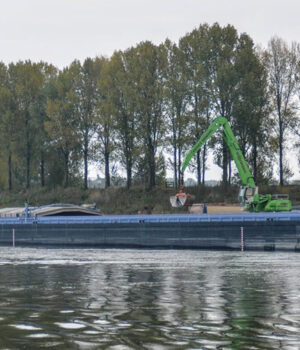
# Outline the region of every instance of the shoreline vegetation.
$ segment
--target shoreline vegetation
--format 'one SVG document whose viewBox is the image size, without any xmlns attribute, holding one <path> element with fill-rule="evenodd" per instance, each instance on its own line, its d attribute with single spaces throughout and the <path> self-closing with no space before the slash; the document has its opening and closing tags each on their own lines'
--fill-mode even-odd
<svg viewBox="0 0 300 350">
<path fill-rule="evenodd" d="M 186 207 L 178 209 L 172 208 L 169 202 L 169 197 L 177 192 L 176 188 L 156 187 L 150 190 L 140 186 L 134 186 L 129 189 L 122 187 L 112 187 L 105 189 L 90 189 L 86 190 L 79 188 L 62 188 L 48 189 L 39 187 L 14 192 L 4 191 L 0 192 L 0 199 L 1 207 L 22 207 L 26 201 L 31 206 L 40 206 L 55 203 L 69 203 L 81 205 L 86 204 L 96 204 L 96 207 L 104 214 L 137 214 L 139 210 L 146 215 L 147 211 L 145 207 L 152 206 L 152 214 L 187 213 L 189 209 Z M 208 203 L 208 213 L 210 206 L 230 206 L 237 205 L 237 199 L 239 186 L 235 185 L 225 187 L 221 186 L 195 186 L 186 188 L 186 192 L 195 196 L 194 203 Z M 287 186 L 262 186 L 260 189 L 261 193 L 283 193 L 288 194 L 294 205 L 300 205 L 300 186 L 296 185 L 291 185 Z"/>
<path fill-rule="evenodd" d="M 300 149 L 299 115 L 300 97 L 300 44 L 289 43 L 277 37 L 271 38 L 267 48 L 258 48 L 247 33 L 240 33 L 231 25 L 222 26 L 217 23 L 211 25 L 203 24 L 182 36 L 176 43 L 167 39 L 158 46 L 147 40 L 125 50 L 115 51 L 111 57 L 98 56 L 81 61 L 75 60 L 62 70 L 46 62 L 21 61 L 5 64 L 0 62 L 0 162 L 1 168 L 0 191 L 11 190 L 11 199 L 18 189 L 42 188 L 35 193 L 46 193 L 48 188 L 70 188 L 71 192 L 82 193 L 81 187 L 87 191 L 81 196 L 89 198 L 88 183 L 92 166 L 104 176 L 104 187 L 124 185 L 129 189 L 137 185 L 147 189 L 154 195 L 158 185 L 166 182 L 167 170 L 171 171 L 176 188 L 182 180 L 181 168 L 184 157 L 215 118 L 219 116 L 227 117 L 258 186 L 275 183 L 276 178 L 281 186 L 288 184 L 295 172 L 299 173 L 300 155 L 295 151 Z M 194 174 L 198 185 L 206 185 L 209 155 L 222 170 L 222 182 L 225 187 L 239 180 L 229 150 L 219 132 L 195 156 L 188 169 Z M 135 192 L 137 205 L 141 206 L 144 192 L 109 189 L 100 193 L 105 197 L 108 192 L 112 198 L 115 191 L 128 196 Z M 48 194 L 48 203 L 61 201 L 63 197 Z M 129 211 L 135 209 L 123 202 L 124 210 Z M 23 195 L 15 195 L 15 203 L 19 203 Z M 116 196 L 117 203 L 122 201 Z M 119 174 L 125 174 L 124 179 Z"/>
</svg>

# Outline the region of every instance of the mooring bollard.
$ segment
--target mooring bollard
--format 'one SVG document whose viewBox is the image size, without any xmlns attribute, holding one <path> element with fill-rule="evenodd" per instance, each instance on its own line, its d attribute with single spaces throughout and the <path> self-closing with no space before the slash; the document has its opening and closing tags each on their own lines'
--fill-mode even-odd
<svg viewBox="0 0 300 350">
<path fill-rule="evenodd" d="M 241 250 L 243 253 L 244 249 L 244 228 L 243 227 L 239 228 L 241 229 Z"/>
<path fill-rule="evenodd" d="M 12 244 L 14 248 L 15 246 L 15 229 L 13 229 L 12 232 Z"/>
</svg>

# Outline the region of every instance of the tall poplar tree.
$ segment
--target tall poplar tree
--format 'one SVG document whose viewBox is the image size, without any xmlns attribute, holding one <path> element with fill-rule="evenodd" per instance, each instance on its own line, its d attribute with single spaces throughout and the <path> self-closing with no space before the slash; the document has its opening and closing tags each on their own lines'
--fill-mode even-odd
<svg viewBox="0 0 300 350">
<path fill-rule="evenodd" d="M 270 98 L 273 109 L 273 118 L 275 133 L 276 133 L 279 156 L 279 179 L 280 185 L 284 185 L 284 170 L 285 166 L 284 157 L 284 152 L 287 139 L 286 139 L 289 128 L 295 124 L 296 116 L 296 109 L 294 97 L 296 89 L 297 76 L 299 64 L 299 45 L 293 42 L 290 46 L 280 38 L 274 37 L 269 41 L 268 49 L 266 53 L 266 61 L 268 73 Z"/>
<path fill-rule="evenodd" d="M 180 184 L 181 176 L 181 165 L 182 153 L 187 143 L 187 139 L 191 137 L 188 132 L 189 119 L 187 114 L 188 96 L 188 78 L 184 70 L 185 62 L 183 53 L 177 46 L 177 45 L 168 40 L 165 41 L 164 46 L 165 53 L 167 60 L 164 71 L 165 77 L 165 112 L 168 122 L 169 130 L 166 134 L 166 146 L 171 145 L 173 155 L 172 164 L 174 176 L 174 182 L 176 187 Z"/>
<path fill-rule="evenodd" d="M 98 89 L 98 93 L 96 109 L 96 114 L 95 118 L 97 125 L 98 144 L 101 157 L 104 164 L 105 186 L 106 188 L 110 186 L 110 180 L 111 176 L 110 174 L 112 153 L 114 149 L 115 145 L 115 129 L 114 106 L 112 103 L 112 98 L 113 90 L 112 92 L 111 82 L 113 74 L 110 69 L 109 63 L 109 59 L 103 59 L 101 72 L 98 77 L 97 87 Z"/>
<path fill-rule="evenodd" d="M 269 107 L 267 91 L 267 73 L 259 54 L 255 51 L 252 39 L 246 34 L 241 34 L 238 39 L 235 67 L 237 75 L 237 92 L 238 98 L 234 101 L 232 111 L 232 126 L 237 137 L 242 151 L 245 157 L 249 159 L 249 163 L 251 164 L 255 181 L 262 179 L 264 170 L 259 159 L 259 149 L 266 155 L 269 144 L 267 127 L 270 120 L 268 117 L 269 111 Z M 268 164 L 265 156 L 265 163 Z"/>
<path fill-rule="evenodd" d="M 2 63 L 0 63 L 0 132 L 1 156 L 4 158 L 7 165 L 7 186 L 10 191 L 13 187 L 13 164 L 14 141 L 16 140 L 15 117 L 15 103 L 12 92 L 9 88 L 9 84 L 8 71 L 6 66 Z M 4 175 L 3 173 L 1 177 Z"/>
<path fill-rule="evenodd" d="M 35 130 L 32 119 L 31 112 L 31 108 L 36 102 L 44 82 L 44 77 L 41 71 L 40 64 L 34 63 L 30 61 L 22 62 L 21 61 L 15 64 L 11 63 L 8 70 L 9 76 L 9 82 L 10 86 L 16 106 L 17 127 L 19 128 L 20 136 L 18 139 L 18 148 L 20 156 L 19 160 L 21 164 L 23 163 L 25 167 L 25 183 L 26 189 L 30 187 L 32 174 L 31 173 L 34 139 L 35 141 Z M 25 160 L 25 165 L 22 161 Z"/>
<path fill-rule="evenodd" d="M 165 128 L 163 117 L 163 67 L 165 63 L 165 57 L 162 47 L 158 47 L 147 41 L 139 44 L 134 50 L 134 54 L 132 58 L 135 69 L 132 77 L 135 88 L 134 92 L 135 96 L 138 130 L 140 137 L 143 151 L 149 189 L 156 185 L 156 155 L 158 147 L 161 143 Z"/>
<path fill-rule="evenodd" d="M 112 105 L 112 112 L 114 116 L 116 136 L 117 136 L 116 144 L 117 148 L 117 152 L 120 157 L 121 164 L 125 167 L 127 188 L 130 188 L 132 184 L 133 171 L 133 167 L 137 159 L 138 148 L 137 133 L 137 114 L 135 106 L 134 84 L 131 77 L 135 69 L 132 63 L 132 54 L 134 54 L 134 50 L 129 49 L 124 52 L 119 51 L 114 53 L 109 62 L 108 68 L 109 72 L 109 78 L 107 81 L 107 88 L 110 92 L 109 98 Z"/>
<path fill-rule="evenodd" d="M 44 187 L 46 184 L 46 168 L 47 166 L 49 153 L 51 152 L 51 143 L 48 135 L 45 129 L 45 123 L 47 119 L 46 106 L 47 100 L 53 97 L 54 92 L 54 88 L 52 83 L 55 79 L 57 75 L 57 69 L 52 65 L 48 64 L 44 62 L 40 62 L 39 64 L 41 72 L 43 75 L 44 81 L 42 86 L 37 95 L 35 102 L 31 104 L 30 109 L 30 113 L 32 121 L 32 126 L 35 135 L 34 140 L 33 147 L 34 151 L 32 155 L 34 156 L 34 163 L 39 170 L 35 171 L 39 174 L 39 178 L 41 186 Z"/>
<path fill-rule="evenodd" d="M 209 28 L 208 35 L 211 56 L 208 68 L 210 73 L 210 89 L 213 103 L 215 107 L 215 113 L 218 115 L 222 115 L 230 121 L 232 116 L 232 112 L 233 104 L 237 98 L 237 92 L 238 76 L 235 67 L 236 57 L 236 53 L 238 42 L 238 35 L 236 30 L 233 26 L 229 25 L 225 27 L 220 27 L 217 23 Z M 222 164 L 221 164 L 223 173 L 222 177 L 222 181 L 226 186 L 230 181 L 231 169 L 230 154 L 223 138 L 221 142 L 222 148 Z"/>
<path fill-rule="evenodd" d="M 81 151 L 83 155 L 84 171 L 84 188 L 87 189 L 88 185 L 88 165 L 91 158 L 91 151 L 92 141 L 95 134 L 97 126 L 96 119 L 97 93 L 97 85 L 100 73 L 102 69 L 104 58 L 95 58 L 93 61 L 91 58 L 87 58 L 81 66 L 79 60 L 73 63 L 77 65 L 78 73 L 74 83 L 74 87 L 79 100 L 78 103 L 78 133 L 80 140 Z"/>
<path fill-rule="evenodd" d="M 79 147 L 78 120 L 79 100 L 75 90 L 75 84 L 78 73 L 78 66 L 76 62 L 60 72 L 55 82 L 56 95 L 49 99 L 48 98 L 46 109 L 48 119 L 45 123 L 46 130 L 52 140 L 52 144 L 62 155 L 64 174 L 64 179 L 63 183 L 65 187 L 68 187 L 70 183 L 71 169 L 75 163 L 75 170 L 78 169 L 78 161 L 79 157 L 78 152 Z"/>
<path fill-rule="evenodd" d="M 212 49 L 212 43 L 209 36 L 210 27 L 206 24 L 204 24 L 179 40 L 179 47 L 184 56 L 184 74 L 188 82 L 187 92 L 189 97 L 189 106 L 191 123 L 190 124 L 191 129 L 190 136 L 191 145 L 195 143 L 210 124 L 212 101 L 211 69 L 216 68 L 210 66 L 213 58 L 211 55 Z M 205 176 L 207 153 L 207 146 L 206 143 L 203 147 L 202 151 L 198 151 L 196 156 L 197 180 L 198 184 L 205 182 Z"/>
</svg>

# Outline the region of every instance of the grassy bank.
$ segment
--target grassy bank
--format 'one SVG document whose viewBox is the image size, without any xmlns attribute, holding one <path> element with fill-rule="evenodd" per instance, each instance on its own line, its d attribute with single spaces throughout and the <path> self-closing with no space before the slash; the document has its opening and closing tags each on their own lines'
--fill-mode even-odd
<svg viewBox="0 0 300 350">
<path fill-rule="evenodd" d="M 97 207 L 104 213 L 111 214 L 135 214 L 140 210 L 145 212 L 145 207 L 149 206 L 153 206 L 153 213 L 167 213 L 186 212 L 188 208 L 173 209 L 169 203 L 169 197 L 177 192 L 175 188 L 155 188 L 149 191 L 142 187 L 134 187 L 129 190 L 122 188 L 94 189 L 85 190 L 78 188 L 57 188 L 53 189 L 41 188 L 33 188 L 29 190 L 16 192 L 2 191 L 0 194 L 0 203 L 1 207 L 10 207 L 23 206 L 26 201 L 33 206 L 37 206 L 55 203 L 74 203 L 72 204 L 96 203 Z M 195 203 L 228 204 L 233 204 L 237 202 L 238 186 L 233 186 L 225 188 L 221 186 L 210 187 L 200 186 L 194 187 L 186 188 L 186 192 L 195 196 Z M 300 186 L 286 186 L 282 187 L 276 186 L 264 186 L 260 188 L 260 193 L 287 193 L 295 206 L 300 204 Z"/>
</svg>

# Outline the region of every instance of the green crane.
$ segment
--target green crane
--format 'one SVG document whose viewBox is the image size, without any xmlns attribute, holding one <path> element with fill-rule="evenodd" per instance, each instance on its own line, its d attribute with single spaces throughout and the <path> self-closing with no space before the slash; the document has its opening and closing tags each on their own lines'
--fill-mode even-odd
<svg viewBox="0 0 300 350">
<path fill-rule="evenodd" d="M 288 200 L 286 195 L 277 195 L 265 194 L 263 195 L 258 193 L 258 188 L 255 183 L 253 176 L 250 171 L 249 167 L 229 124 L 225 117 L 217 117 L 212 123 L 185 157 L 182 166 L 182 174 L 183 174 L 191 159 L 211 137 L 211 136 L 217 132 L 219 128 L 223 127 L 223 137 L 228 147 L 237 168 L 240 177 L 241 183 L 239 194 L 239 203 L 244 206 L 248 211 L 255 212 L 259 212 L 263 211 L 267 212 L 274 211 L 290 211 L 292 206 L 290 200 Z"/>
</svg>

